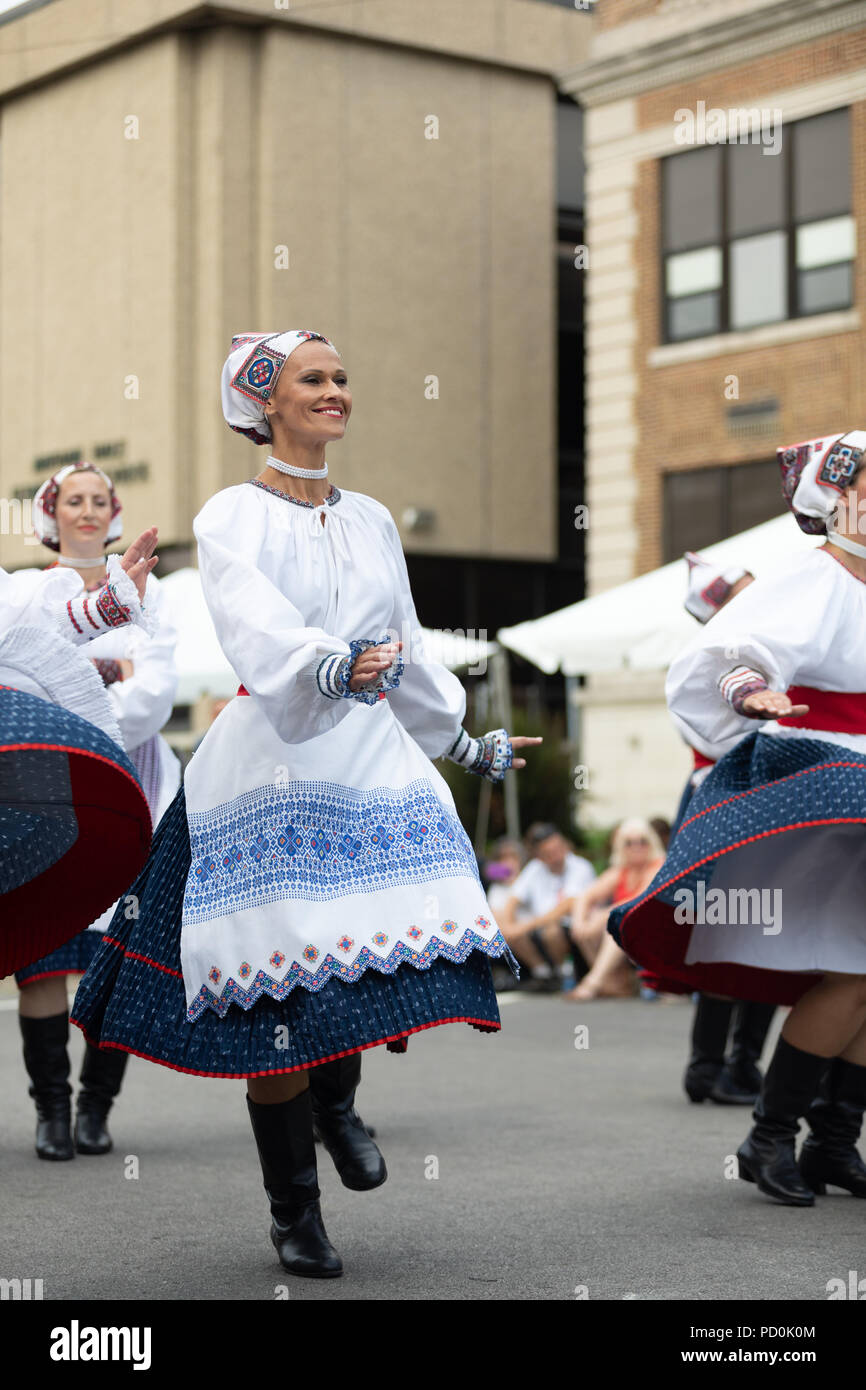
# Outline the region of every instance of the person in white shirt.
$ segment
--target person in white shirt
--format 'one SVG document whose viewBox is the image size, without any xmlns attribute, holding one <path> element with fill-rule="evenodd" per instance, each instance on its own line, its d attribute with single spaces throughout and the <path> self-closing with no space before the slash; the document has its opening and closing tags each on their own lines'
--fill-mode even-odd
<svg viewBox="0 0 866 1390">
<path fill-rule="evenodd" d="M 568 952 L 569 943 L 561 924 L 570 911 L 571 901 L 582 893 L 595 878 L 595 872 L 589 861 L 574 853 L 563 835 L 552 824 L 538 823 L 530 827 L 525 838 L 534 856 L 518 876 L 498 920 L 504 937 L 517 958 L 527 968 L 534 979 L 553 981 L 557 987 L 556 968 Z"/>
</svg>

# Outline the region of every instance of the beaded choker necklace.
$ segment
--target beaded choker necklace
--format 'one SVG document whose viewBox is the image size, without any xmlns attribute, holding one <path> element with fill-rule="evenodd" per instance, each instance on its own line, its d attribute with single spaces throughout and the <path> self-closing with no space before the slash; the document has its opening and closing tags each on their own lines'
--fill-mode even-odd
<svg viewBox="0 0 866 1390">
<path fill-rule="evenodd" d="M 256 478 L 247 480 L 252 484 L 282 499 L 307 508 L 313 509 L 323 504 L 317 504 L 305 499 L 298 498 L 277 489 Z M 329 495 L 324 500 L 324 504 L 331 505 L 339 501 L 341 495 L 339 490 L 332 483 Z"/>
</svg>

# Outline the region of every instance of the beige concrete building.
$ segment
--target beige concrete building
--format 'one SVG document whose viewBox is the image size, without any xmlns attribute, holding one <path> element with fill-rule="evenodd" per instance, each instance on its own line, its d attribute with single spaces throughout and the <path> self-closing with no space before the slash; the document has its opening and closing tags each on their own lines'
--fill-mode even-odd
<svg viewBox="0 0 866 1390">
<path fill-rule="evenodd" d="M 206 5 L 184 0 L 51 0 L 2 17 L 0 45 L 0 492 L 4 507 L 0 562 L 8 568 L 42 562 L 9 503 L 24 500 L 63 459 L 93 457 L 113 473 L 124 500 L 127 535 L 156 522 L 167 566 L 189 562 L 192 518 L 209 494 L 259 471 L 264 453 L 226 428 L 219 408 L 218 375 L 233 332 L 298 326 L 325 332 L 342 351 L 354 392 L 352 426 L 329 460 L 336 482 L 383 499 L 400 523 L 408 552 L 545 566 L 557 556 L 555 71 L 587 56 L 591 16 L 538 0 L 371 0 L 363 5 L 325 0 L 217 0 Z M 410 531 L 403 520 L 412 508 L 429 515 L 427 527 Z M 491 612 L 491 630 L 510 617 Z"/>
<path fill-rule="evenodd" d="M 588 593 L 602 590 L 783 511 L 774 448 L 822 433 L 862 425 L 865 406 L 864 265 L 855 253 L 866 215 L 866 5 L 860 0 L 731 0 L 600 0 L 589 60 L 560 75 L 561 86 L 585 107 L 586 206 L 590 269 L 587 285 L 587 496 L 591 520 L 587 543 Z M 583 693 L 584 760 L 590 769 L 584 816 L 605 823 L 631 811 L 670 815 L 691 763 L 668 721 L 662 698 L 663 677 L 594 678 Z"/>
</svg>

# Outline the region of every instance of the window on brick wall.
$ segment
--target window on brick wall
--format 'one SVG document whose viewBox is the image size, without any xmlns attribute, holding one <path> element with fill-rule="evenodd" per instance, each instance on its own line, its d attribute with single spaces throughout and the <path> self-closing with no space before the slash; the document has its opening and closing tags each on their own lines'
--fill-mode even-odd
<svg viewBox="0 0 866 1390">
<path fill-rule="evenodd" d="M 842 109 L 783 126 L 778 154 L 769 143 L 735 143 L 708 145 L 662 160 L 662 339 L 673 342 L 744 329 L 848 307 L 853 303 L 853 266 L 856 250 L 855 223 L 850 214 L 850 154 L 848 109 Z"/>
<path fill-rule="evenodd" d="M 782 497 L 778 464 L 774 459 L 745 464 L 703 468 L 667 473 L 663 480 L 663 558 L 665 563 L 681 557 L 686 550 L 699 550 L 784 513 L 787 509 Z"/>
</svg>

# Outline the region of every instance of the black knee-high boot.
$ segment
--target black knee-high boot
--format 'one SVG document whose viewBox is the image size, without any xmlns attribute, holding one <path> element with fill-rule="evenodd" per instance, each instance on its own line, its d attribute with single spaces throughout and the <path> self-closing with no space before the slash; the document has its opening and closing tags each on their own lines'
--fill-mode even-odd
<svg viewBox="0 0 866 1390">
<path fill-rule="evenodd" d="M 292 1100 L 272 1105 L 254 1103 L 247 1095 L 247 1103 L 272 1216 L 271 1238 L 284 1269 L 298 1275 L 310 1277 L 334 1277 L 343 1274 L 342 1262 L 327 1237 L 321 1214 L 309 1089 L 305 1090 Z"/>
<path fill-rule="evenodd" d="M 757 1065 L 776 1009 L 776 1005 L 747 1002 L 741 1002 L 736 1006 L 730 1055 L 712 1090 L 712 1098 L 716 1103 L 734 1105 L 755 1105 L 761 1088 L 762 1074 Z"/>
<path fill-rule="evenodd" d="M 782 1203 L 798 1206 L 814 1206 L 814 1194 L 804 1181 L 795 1161 L 794 1148 L 800 1120 L 810 1109 L 830 1060 L 804 1051 L 780 1037 L 763 1083 L 760 1097 L 753 1113 L 755 1123 L 748 1137 L 738 1151 L 740 1177 L 757 1184 L 760 1190 Z"/>
<path fill-rule="evenodd" d="M 861 1131 L 866 1101 L 866 1067 L 836 1057 L 826 1073 L 819 1092 L 806 1114 L 806 1119 L 811 1131 L 801 1150 L 799 1164 L 801 1174 L 811 1189 L 820 1195 L 825 1194 L 827 1184 L 845 1189 L 856 1197 L 866 1198 L 866 1167 L 856 1147 Z"/>
<path fill-rule="evenodd" d="M 109 1110 L 120 1089 L 130 1054 L 118 1049 L 99 1049 L 87 1043 L 80 1076 L 81 1088 L 78 1096 L 74 1136 L 77 1152 L 87 1155 L 107 1154 L 112 1148 L 112 1142 L 106 1123 Z"/>
<path fill-rule="evenodd" d="M 384 1159 L 354 1107 L 355 1092 L 361 1077 L 361 1053 L 355 1054 L 316 1066 L 310 1070 L 310 1090 L 315 1130 L 332 1159 L 344 1185 L 353 1190 L 369 1190 L 379 1186 L 388 1178 Z"/>
<path fill-rule="evenodd" d="M 683 1081 L 686 1092 L 692 1102 L 699 1103 L 710 1097 L 724 1067 L 729 1028 L 734 1006 L 733 1001 L 714 998 L 700 993 L 695 1009 L 691 1038 L 691 1054 Z"/>
<path fill-rule="evenodd" d="M 71 1088 L 68 1082 L 70 1063 L 67 1047 L 69 1026 L 66 1012 L 49 1017 L 33 1018 L 19 1015 L 25 1066 L 31 1081 L 29 1093 L 35 1102 L 37 1111 L 36 1152 L 41 1159 L 58 1161 L 72 1159 L 74 1152 L 70 1130 L 71 1110 Z"/>
</svg>

